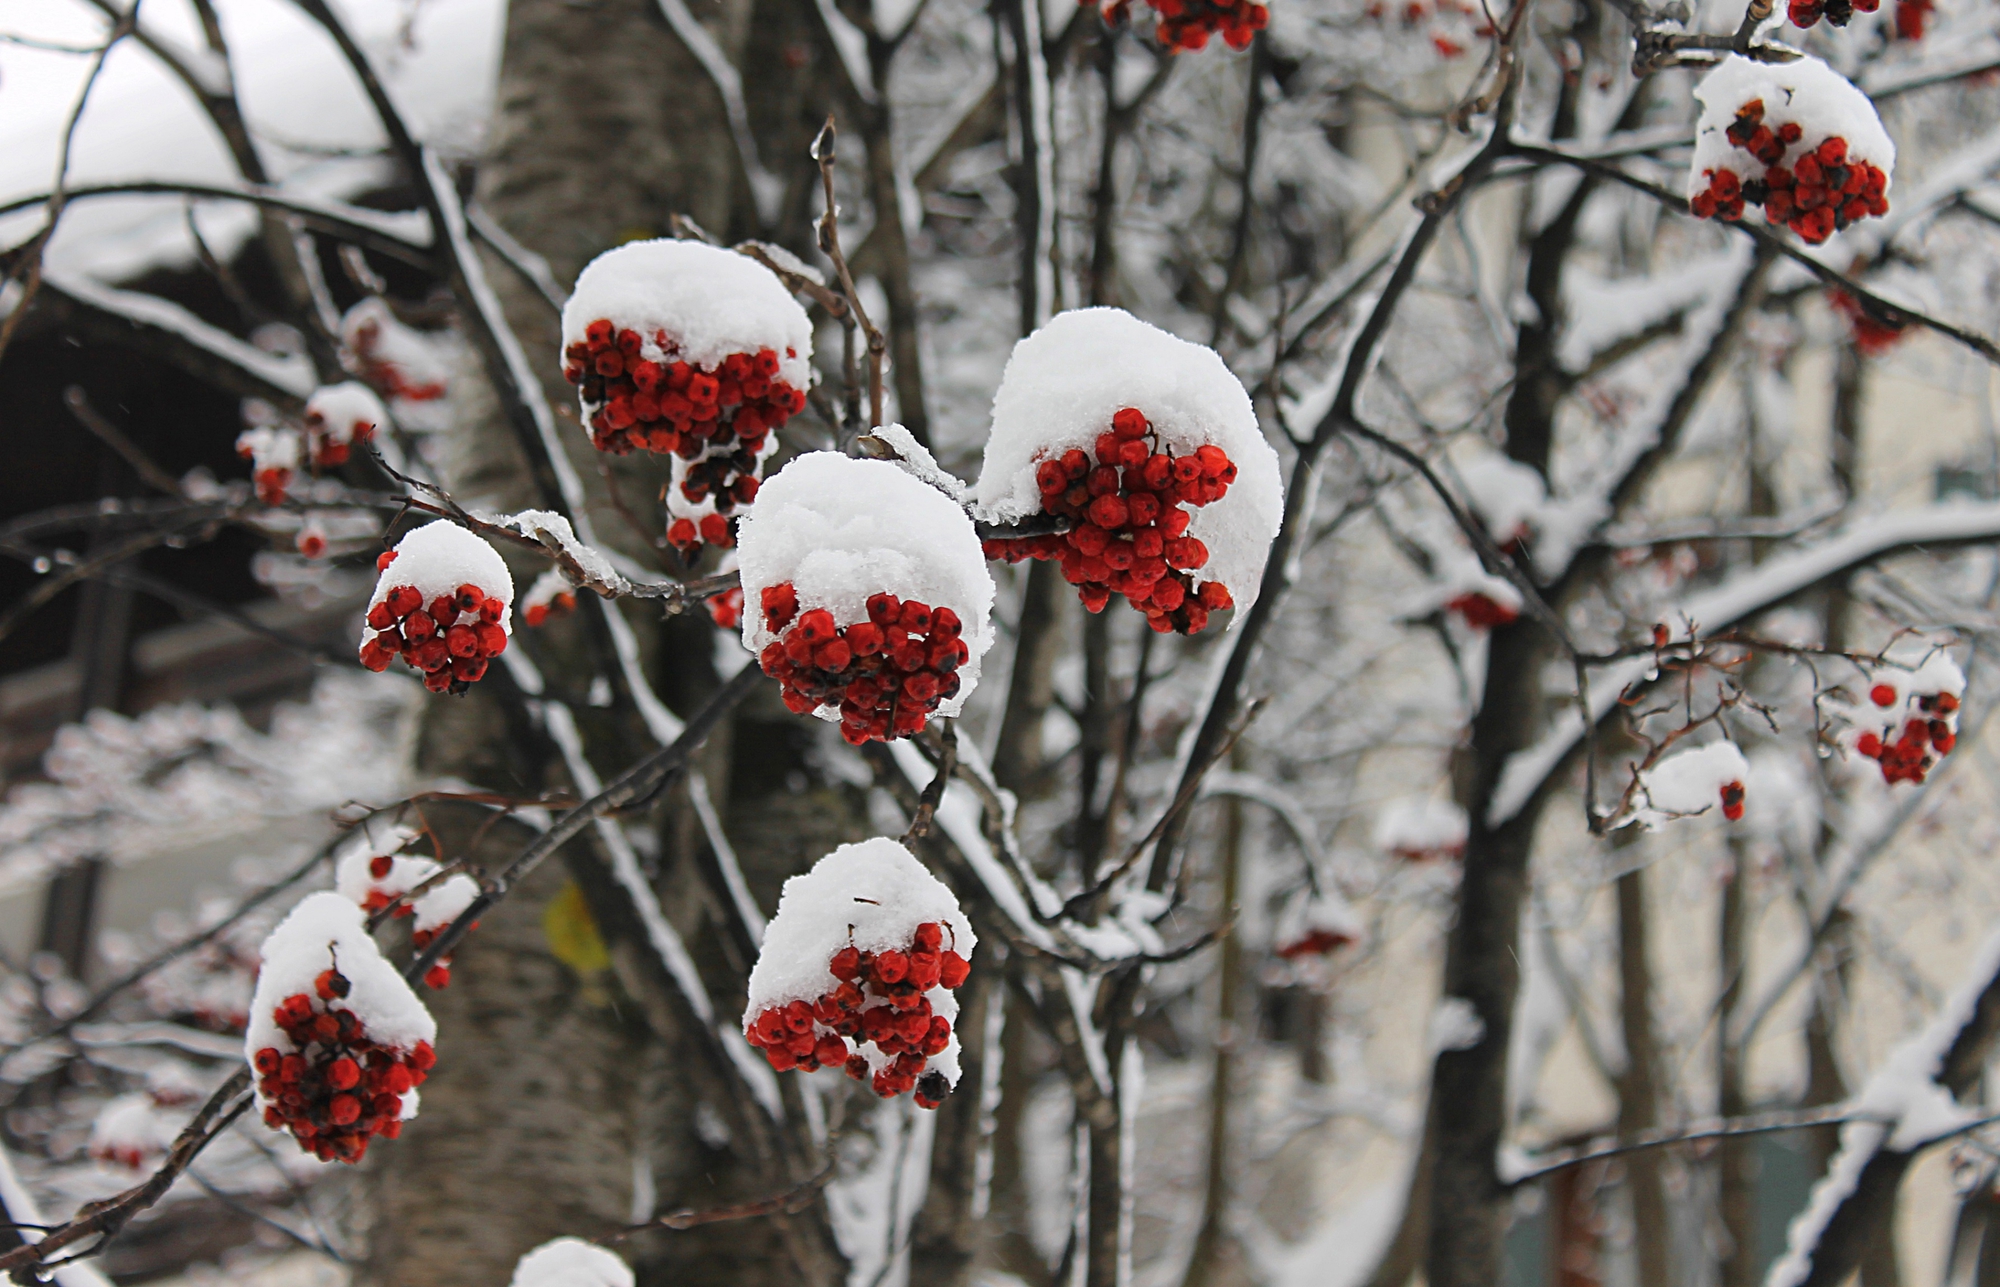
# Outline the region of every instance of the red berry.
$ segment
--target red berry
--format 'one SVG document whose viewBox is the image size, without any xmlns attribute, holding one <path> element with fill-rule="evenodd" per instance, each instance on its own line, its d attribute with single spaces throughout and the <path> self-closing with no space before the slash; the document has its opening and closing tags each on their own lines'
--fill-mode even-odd
<svg viewBox="0 0 2000 1287">
<path fill-rule="evenodd" d="M 1895 703 L 1897 699 L 1897 690 L 1892 685 L 1885 683 L 1880 683 L 1873 686 L 1870 691 L 1870 698 L 1876 705 L 1885 708 Z"/>
</svg>

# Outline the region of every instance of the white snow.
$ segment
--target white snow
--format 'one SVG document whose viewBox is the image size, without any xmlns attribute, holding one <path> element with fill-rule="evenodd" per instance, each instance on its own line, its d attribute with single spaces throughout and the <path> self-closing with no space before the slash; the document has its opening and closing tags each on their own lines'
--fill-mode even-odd
<svg viewBox="0 0 2000 1287">
<path fill-rule="evenodd" d="M 1015 346 L 994 398 L 991 430 L 973 497 L 978 517 L 1003 524 L 1040 512 L 1043 505 L 1034 472 L 1039 462 L 1075 447 L 1092 453 L 1097 436 L 1110 431 L 1115 412 L 1130 406 L 1144 413 L 1172 455 L 1184 455 L 1207 443 L 1221 448 L 1238 468 L 1237 477 L 1221 500 L 1193 509 L 1188 534 L 1207 545 L 1210 561 L 1192 576 L 1197 585 L 1216 580 L 1227 586 L 1238 610 L 1231 622 L 1241 621 L 1258 594 L 1265 559 L 1282 517 L 1283 499 L 1278 457 L 1262 435 L 1248 393 L 1213 350 L 1178 338 L 1115 308 L 1088 308 L 1061 313 Z"/>
<path fill-rule="evenodd" d="M 1447 996 L 1439 999 L 1430 1017 L 1427 1028 L 1427 1045 L 1431 1053 L 1471 1049 L 1484 1040 L 1486 1029 L 1472 1002 L 1463 997 Z"/>
<path fill-rule="evenodd" d="M 488 596 L 511 606 L 514 595 L 512 579 L 502 558 L 485 540 L 449 521 L 436 521 L 407 533 L 395 547 L 396 558 L 380 573 L 368 607 L 384 601 L 394 588 L 413 585 L 422 595 L 425 608 L 437 597 L 455 595 L 462 584 L 476 585 Z M 498 623 L 511 635 L 511 614 L 503 611 Z"/>
<path fill-rule="evenodd" d="M 1528 537 L 1539 524 L 1540 513 L 1548 500 L 1545 481 L 1533 467 L 1494 452 L 1482 452 L 1474 459 L 1456 467 L 1469 504 L 1495 542 L 1503 546 L 1514 540 Z"/>
<path fill-rule="evenodd" d="M 895 463 L 916 478 L 948 495 L 955 501 L 963 501 L 967 489 L 965 484 L 940 466 L 930 451 L 902 424 L 891 424 L 870 429 L 870 435 L 888 445 L 896 454 Z"/>
<path fill-rule="evenodd" d="M 90 1134 L 90 1153 L 101 1160 L 116 1161 L 136 1166 L 164 1152 L 178 1133 L 176 1122 L 163 1113 L 149 1094 L 136 1093 L 117 1097 L 105 1103 L 93 1121 Z"/>
<path fill-rule="evenodd" d="M 1455 856 L 1463 852 L 1467 840 L 1468 824 L 1464 810 L 1452 801 L 1431 797 L 1412 797 L 1389 802 L 1378 816 L 1373 838 L 1377 849 L 1402 857 L 1414 859 Z"/>
<path fill-rule="evenodd" d="M 267 1047 L 289 1054 L 297 1049 L 274 1020 L 273 1011 L 288 996 L 298 993 L 315 996 L 315 980 L 322 971 L 336 967 L 352 987 L 347 997 L 325 1002 L 326 1008 L 352 1011 L 374 1042 L 408 1053 L 420 1041 L 435 1042 L 437 1028 L 431 1015 L 394 966 L 385 959 L 366 930 L 364 914 L 356 903 L 338 893 L 323 890 L 300 901 L 262 944 L 262 961 L 245 1038 L 246 1058 Z"/>
<path fill-rule="evenodd" d="M 520 1259 L 511 1280 L 511 1287 L 634 1287 L 635 1274 L 617 1255 L 604 1248 L 575 1237 L 560 1237 L 535 1248 Z"/>
<path fill-rule="evenodd" d="M 1668 754 L 1641 775 L 1642 786 L 1652 810 L 1642 812 L 1642 818 L 1649 826 L 1673 817 L 1702 813 L 1721 806 L 1720 790 L 1729 783 L 1747 783 L 1750 773 L 1748 762 L 1734 743 L 1720 741 L 1703 746 Z"/>
<path fill-rule="evenodd" d="M 601 254 L 583 269 L 563 310 L 562 346 L 584 340 L 589 323 L 602 318 L 641 334 L 643 354 L 650 360 L 684 360 L 711 370 L 731 354 L 773 349 L 779 358 L 779 378 L 800 390 L 810 387 L 811 325 L 806 313 L 774 273 L 750 257 L 695 241 L 655 239 L 627 243 Z M 655 339 L 662 330 L 679 351 L 666 354 Z"/>
<path fill-rule="evenodd" d="M 259 425 L 243 431 L 236 440 L 237 452 L 251 459 L 253 471 L 260 473 L 273 469 L 297 471 L 302 461 L 302 439 L 296 431 L 286 427 Z"/>
<path fill-rule="evenodd" d="M 317 388 L 305 403 L 305 418 L 308 430 L 336 444 L 349 444 L 359 435 L 386 429 L 390 423 L 387 410 L 372 390 L 357 381 L 347 381 L 343 383 Z"/>
<path fill-rule="evenodd" d="M 605 553 L 579 539 L 567 517 L 552 511 L 532 509 L 494 520 L 497 525 L 509 527 L 545 545 L 559 549 L 577 564 L 592 586 L 601 586 L 619 594 L 629 589 L 629 582 Z"/>
<path fill-rule="evenodd" d="M 1731 53 L 1701 80 L 1693 92 L 1702 105 L 1687 193 L 1692 197 L 1707 187 L 1706 171 L 1728 168 L 1744 179 L 1761 176 L 1767 168 L 1751 154 L 1730 142 L 1725 133 L 1744 104 L 1760 98 L 1764 105 L 1763 123 L 1774 131 L 1787 122 L 1800 124 L 1803 137 L 1788 149 L 1782 163 L 1791 167 L 1799 156 L 1833 135 L 1845 139 L 1849 158 L 1872 163 L 1892 180 L 1896 150 L 1867 96 L 1819 59 L 1807 55 L 1787 64 L 1761 63 Z"/>
<path fill-rule="evenodd" d="M 971 961 L 977 938 L 952 892 L 896 840 L 878 837 L 841 846 L 818 861 L 810 871 L 786 880 L 776 912 L 766 928 L 759 955 L 748 982 L 748 998 L 743 1020 L 745 1032 L 762 1011 L 796 1000 L 815 1000 L 839 985 L 828 967 L 833 954 L 850 945 L 862 951 L 907 950 L 920 923 L 933 922 L 945 927 L 944 946 Z M 955 1086 L 959 1078 L 956 998 L 940 985 L 926 994 L 934 1012 L 955 1023 L 950 1045 L 928 1063 Z M 872 1046 L 862 1049 L 873 1060 L 880 1055 Z"/>
<path fill-rule="evenodd" d="M 338 893 L 366 910 L 370 895 L 379 895 L 384 902 L 399 898 L 440 873 L 442 865 L 421 855 L 394 852 L 419 833 L 403 826 L 392 831 L 386 842 L 363 835 L 344 845 L 336 860 L 335 886 Z M 453 874 L 410 903 L 415 931 L 433 930 L 451 922 L 472 903 L 480 891 L 477 882 L 465 874 Z M 369 868 L 378 855 L 390 858 L 389 870 L 381 877 L 374 876 Z"/>
<path fill-rule="evenodd" d="M 841 627 L 867 620 L 866 599 L 879 591 L 951 609 L 960 617 L 969 658 L 959 669 L 961 691 L 939 704 L 939 715 L 956 716 L 977 686 L 982 658 L 995 639 L 990 616 L 995 590 L 972 520 L 950 498 L 890 462 L 854 459 L 826 451 L 798 456 L 765 482 L 743 519 L 737 536 L 744 599 L 743 646 L 755 655 L 775 639 L 759 603 L 763 588 L 789 582 L 795 587 L 801 612 L 825 607 Z M 821 715 L 838 718 L 830 706 Z"/>
</svg>

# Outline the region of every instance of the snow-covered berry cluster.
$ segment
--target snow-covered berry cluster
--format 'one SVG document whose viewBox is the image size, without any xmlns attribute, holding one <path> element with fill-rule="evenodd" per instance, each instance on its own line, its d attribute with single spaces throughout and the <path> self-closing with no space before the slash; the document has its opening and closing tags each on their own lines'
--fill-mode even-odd
<svg viewBox="0 0 2000 1287">
<path fill-rule="evenodd" d="M 1386 0 L 1370 0 L 1362 14 L 1371 21 L 1382 22 L 1393 16 L 1407 32 L 1421 29 L 1427 34 L 1432 48 L 1439 57 L 1449 59 L 1460 57 L 1470 49 L 1474 40 L 1491 38 L 1495 31 L 1478 5 L 1462 0 L 1403 0 L 1399 3 L 1390 3 Z"/>
<path fill-rule="evenodd" d="M 968 978 L 975 937 L 951 893 L 898 842 L 880 837 L 834 850 L 803 875 L 788 879 L 750 979 L 744 1033 L 778 1071 L 840 1067 L 885 1098 L 912 1091 L 919 1107 L 937 1108 L 959 1077 L 955 990 Z"/>
<path fill-rule="evenodd" d="M 399 320 L 383 299 L 370 297 L 355 304 L 342 318 L 342 343 L 352 369 L 384 396 L 407 403 L 436 401 L 447 395 L 449 379 L 449 363 L 433 340 Z"/>
<path fill-rule="evenodd" d="M 660 240 L 629 243 L 598 257 L 580 275 L 563 318 L 564 374 L 579 390 L 584 418 L 594 446 L 620 455 L 638 448 L 671 457 L 667 540 L 683 551 L 732 545 L 729 516 L 756 497 L 764 461 L 775 448 L 774 432 L 805 406 L 810 370 L 810 325 L 805 313 L 772 272 L 747 257 L 697 242 Z"/>
<path fill-rule="evenodd" d="M 378 560 L 379 577 L 367 611 L 360 661 L 371 670 L 383 672 L 398 655 L 424 675 L 425 686 L 433 692 L 460 692 L 484 676 L 489 661 L 507 648 L 513 586 L 504 562 L 486 542 L 452 523 L 434 522 L 411 532 Z"/>
<path fill-rule="evenodd" d="M 542 626 L 550 619 L 565 616 L 574 611 L 576 606 L 575 588 L 560 570 L 551 568 L 540 575 L 522 596 L 520 614 L 525 624 L 532 628 Z"/>
<path fill-rule="evenodd" d="M 411 918 L 412 945 L 419 954 L 472 904 L 480 892 L 477 882 L 465 874 L 453 874 L 410 896 L 438 876 L 444 868 L 431 858 L 394 851 L 418 835 L 407 829 L 398 829 L 387 844 L 373 844 L 365 834 L 357 838 L 360 843 L 350 844 L 336 861 L 335 888 L 371 916 L 389 908 L 393 919 Z M 423 981 L 438 990 L 450 985 L 451 957 L 447 954 L 427 970 Z"/>
<path fill-rule="evenodd" d="M 312 462 L 317 468 L 330 468 L 346 463 L 354 443 L 370 441 L 378 429 L 388 424 L 388 415 L 379 398 L 365 385 L 352 380 L 336 385 L 319 387 L 307 400 L 304 411 L 304 421 Z"/>
<path fill-rule="evenodd" d="M 1963 672 L 1948 658 L 1938 653 L 1914 670 L 1882 669 L 1871 675 L 1866 704 L 1849 707 L 1844 713 L 1855 727 L 1851 744 L 1856 753 L 1879 764 L 1884 783 L 1921 784 L 1938 762 L 1955 748 L 1964 682 Z"/>
<path fill-rule="evenodd" d="M 1698 815 L 1719 807 L 1724 817 L 1731 822 L 1743 819 L 1749 764 L 1737 746 L 1725 740 L 1663 756 L 1651 768 L 1639 772 L 1639 783 L 1647 806 L 1636 811 L 1636 818 L 1650 826 L 1667 820 Z"/>
<path fill-rule="evenodd" d="M 1027 558 L 1059 559 L 1065 579 L 1078 586 L 1082 602 L 1090 612 L 1102 612 L 1113 592 L 1124 595 L 1156 631 L 1190 634 L 1204 630 L 1210 613 L 1235 606 L 1227 585 L 1213 579 L 1196 587 L 1191 575 L 1209 562 L 1206 544 L 1187 533 L 1194 509 L 1222 499 L 1239 471 L 1222 448 L 1205 443 L 1190 454 L 1177 457 L 1168 452 L 1142 411 L 1126 406 L 1112 415 L 1111 426 L 1094 444 L 1095 460 L 1077 447 L 1038 464 L 1035 476 L 1045 513 L 1069 519 L 1073 525 L 1063 535 L 991 540 L 983 546 L 988 557 L 1017 562 Z"/>
<path fill-rule="evenodd" d="M 368 937 L 360 908 L 342 895 L 326 891 L 304 898 L 266 940 L 246 1047 L 266 1125 L 291 1132 L 302 1148 L 326 1161 L 359 1162 L 373 1137 L 396 1138 L 417 1104 L 414 1092 L 435 1065 L 435 1024 L 419 1000 Z"/>
<path fill-rule="evenodd" d="M 887 461 L 850 459 L 828 451 L 798 456 L 770 479 L 743 525 L 739 555 L 742 590 L 757 610 L 742 613 L 743 640 L 767 673 L 780 681 L 788 708 L 837 721 L 850 744 L 909 736 L 921 731 L 933 714 L 956 715 L 977 682 L 979 661 L 993 641 L 989 617 L 994 588 L 970 520 L 950 498 Z"/>
<path fill-rule="evenodd" d="M 924 1073 L 929 1057 L 941 1053 L 953 1034 L 950 1020 L 933 1012 L 926 993 L 937 987 L 955 991 L 969 975 L 969 962 L 945 943 L 944 927 L 935 922 L 922 922 L 906 946 L 865 953 L 850 944 L 831 955 L 827 971 L 839 984 L 812 1002 L 798 1000 L 762 1011 L 745 1034 L 778 1071 L 840 1066 L 855 1080 L 870 1079 L 874 1090 L 885 1098 L 915 1089 L 918 1105 L 934 1109 L 947 1091 L 924 1085 L 933 1076 Z M 868 1057 L 850 1050 L 849 1042 L 873 1047 L 891 1060 L 878 1071 L 872 1071 Z"/>
<path fill-rule="evenodd" d="M 1062 313 L 1016 346 L 995 397 L 992 429 L 973 499 L 977 516 L 1000 527 L 1053 515 L 1071 524 L 1062 534 L 991 540 L 983 549 L 998 560 L 1057 559 L 1087 608 L 1097 612 L 1120 593 L 1161 632 L 1197 633 L 1213 612 L 1254 601 L 1282 505 L 1277 458 L 1261 435 L 1245 390 L 1212 350 L 1176 338 L 1117 309 L 1095 308 Z"/>
<path fill-rule="evenodd" d="M 878 592 L 866 601 L 867 619 L 840 627 L 825 607 L 800 612 L 797 590 L 787 582 L 760 591 L 761 607 L 770 629 L 781 636 L 763 649 L 758 659 L 765 673 L 781 682 L 786 707 L 799 714 L 837 704 L 843 738 L 853 745 L 919 734 L 942 702 L 957 696 L 962 685 L 957 672 L 969 656 L 961 622 L 953 610 Z"/>
<path fill-rule="evenodd" d="M 202 1086 L 184 1063 L 168 1060 L 148 1070 L 144 1092 L 119 1096 L 107 1102 L 92 1121 L 88 1151 L 92 1159 L 134 1170 L 141 1170 L 167 1151 L 187 1118 L 186 1107 L 202 1095 Z"/>
<path fill-rule="evenodd" d="M 607 1249 L 574 1237 L 561 1237 L 545 1243 L 526 1254 L 517 1263 L 509 1287 L 634 1287 L 634 1272 L 616 1255 Z"/>
<path fill-rule="evenodd" d="M 1325 958 L 1360 940 L 1364 931 L 1361 921 L 1350 904 L 1336 893 L 1307 889 L 1287 903 L 1274 928 L 1272 941 L 1275 954 L 1283 960 L 1297 962 L 1309 958 Z"/>
<path fill-rule="evenodd" d="M 1170 53 L 1201 51 L 1218 33 L 1231 49 L 1247 49 L 1256 34 L 1269 24 L 1268 6 L 1248 0 L 1144 0 L 1156 15 L 1155 38 Z M 1131 0 L 1113 0 L 1101 6 L 1104 20 L 1115 26 L 1130 20 Z M 1080 0 L 1087 5 L 1098 0 Z"/>
<path fill-rule="evenodd" d="M 1739 219 L 1748 205 L 1761 207 L 1769 223 L 1784 225 L 1810 244 L 1818 244 L 1862 218 L 1885 215 L 1894 151 L 1865 95 L 1818 60 L 1807 57 L 1790 64 L 1757 64 L 1732 54 L 1702 81 L 1696 92 L 1704 105 L 1689 195 L 1690 211 L 1699 218 Z"/>
<path fill-rule="evenodd" d="M 280 425 L 259 425 L 241 432 L 235 444 L 238 455 L 251 462 L 255 492 L 260 503 L 273 506 L 283 504 L 300 467 L 303 454 L 301 439 L 296 430 Z"/>
</svg>

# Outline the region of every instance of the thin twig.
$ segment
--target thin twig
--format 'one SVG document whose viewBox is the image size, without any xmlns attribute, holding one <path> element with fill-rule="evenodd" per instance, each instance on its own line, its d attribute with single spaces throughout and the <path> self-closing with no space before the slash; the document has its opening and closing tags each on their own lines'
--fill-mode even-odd
<svg viewBox="0 0 2000 1287">
<path fill-rule="evenodd" d="M 836 154 L 836 130 L 834 118 L 830 115 L 812 144 L 810 155 L 820 169 L 824 198 L 824 208 L 818 227 L 818 246 L 834 264 L 848 306 L 866 338 L 869 364 L 870 429 L 883 424 L 883 369 L 887 346 L 883 335 L 870 318 L 858 295 L 849 265 L 841 250 L 838 233 L 834 181 Z"/>
</svg>

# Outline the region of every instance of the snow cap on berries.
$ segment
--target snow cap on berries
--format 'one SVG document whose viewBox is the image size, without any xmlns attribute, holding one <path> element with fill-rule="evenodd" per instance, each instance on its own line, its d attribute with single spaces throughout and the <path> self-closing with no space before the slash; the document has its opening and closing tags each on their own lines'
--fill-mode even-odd
<svg viewBox="0 0 2000 1287">
<path fill-rule="evenodd" d="M 346 458 L 346 449 L 355 441 L 365 441 L 390 423 L 387 410 L 374 392 L 360 382 L 348 381 L 315 389 L 304 406 L 305 423 L 314 440 L 315 455 L 325 463 L 338 463 Z M 341 449 L 330 454 L 328 447 Z M 335 455 L 339 459 L 328 460 L 329 455 Z"/>
<path fill-rule="evenodd" d="M 1453 801 L 1431 797 L 1410 797 L 1389 802 L 1379 814 L 1373 834 L 1374 846 L 1387 853 L 1413 861 L 1462 856 L 1468 838 L 1468 821 L 1464 810 Z"/>
<path fill-rule="evenodd" d="M 1746 103 L 1762 101 L 1762 123 L 1775 131 L 1788 124 L 1799 125 L 1802 137 L 1788 148 L 1783 163 L 1791 167 L 1799 156 L 1831 137 L 1844 138 L 1849 160 L 1873 164 L 1892 183 L 1896 150 L 1867 95 L 1816 57 L 1804 56 L 1787 63 L 1761 63 L 1730 53 L 1700 81 L 1693 92 L 1702 106 L 1687 193 L 1691 199 L 1708 187 L 1707 171 L 1729 169 L 1741 179 L 1759 178 L 1767 167 L 1731 141 L 1726 132 Z"/>
<path fill-rule="evenodd" d="M 1212 349 L 1180 339 L 1119 309 L 1098 307 L 1063 312 L 1016 344 L 994 398 L 991 432 L 973 497 L 979 517 L 1002 524 L 1018 521 L 1043 509 L 1036 465 L 1074 448 L 1089 452 L 1122 408 L 1139 409 L 1172 455 L 1187 455 L 1206 444 L 1220 448 L 1237 467 L 1238 475 L 1223 498 L 1194 510 L 1186 534 L 1203 542 L 1209 551 L 1208 563 L 1192 575 L 1196 585 L 1219 581 L 1232 593 L 1239 621 L 1257 596 L 1265 560 L 1282 518 L 1283 499 L 1278 458 L 1261 433 L 1246 390 Z"/>
<path fill-rule="evenodd" d="M 515 586 L 502 558 L 485 540 L 449 521 L 436 521 L 407 533 L 396 545 L 393 559 L 383 566 L 368 607 L 384 602 L 395 587 L 412 586 L 420 592 L 424 606 L 438 598 L 454 596 L 460 587 L 469 584 L 479 587 L 485 595 L 511 607 Z M 511 612 L 501 612 L 496 623 L 511 636 Z"/>
<path fill-rule="evenodd" d="M 1676 817 L 1717 810 L 1733 820 L 1741 815 L 1750 766 L 1734 743 L 1719 741 L 1701 747 L 1669 753 L 1640 777 L 1650 808 L 1639 811 L 1638 819 L 1649 828 Z"/>
<path fill-rule="evenodd" d="M 630 242 L 601 254 L 582 270 L 563 309 L 562 347 L 586 340 L 589 323 L 603 318 L 638 333 L 649 348 L 661 330 L 680 348 L 673 356 L 709 370 L 732 354 L 774 349 L 779 359 L 779 378 L 802 391 L 810 386 L 811 324 L 807 314 L 773 272 L 748 256 L 695 241 L 655 239 Z"/>
<path fill-rule="evenodd" d="M 828 965 L 834 954 L 849 946 L 863 952 L 907 951 L 920 924 L 935 923 L 944 929 L 944 946 L 970 961 L 977 939 L 955 896 L 898 841 L 879 837 L 841 846 L 819 860 L 809 872 L 787 879 L 750 976 L 743 1024 L 746 1034 L 760 1013 L 796 1000 L 810 1001 L 832 990 L 835 984 Z M 947 1047 L 928 1061 L 954 1087 L 959 1079 L 958 1042 L 955 1030 Z M 939 985 L 925 994 L 934 1012 L 957 1024 L 957 1002 L 951 990 Z"/>
<path fill-rule="evenodd" d="M 517 1264 L 509 1287 L 634 1287 L 635 1273 L 616 1255 L 607 1249 L 574 1237 L 565 1236 L 547 1242 L 525 1254 Z"/>
<path fill-rule="evenodd" d="M 869 620 L 868 598 L 881 592 L 951 610 L 959 616 L 968 657 L 957 670 L 962 687 L 938 706 L 938 715 L 956 716 L 979 681 L 981 659 L 995 638 L 990 618 L 994 587 L 973 523 L 953 501 L 891 462 L 849 458 L 832 451 L 798 455 L 765 483 L 740 527 L 739 560 L 746 607 L 742 621 L 743 645 L 756 655 L 777 638 L 764 612 L 754 610 L 764 589 L 788 583 L 794 588 L 799 614 L 824 607 L 840 628 Z M 838 719 L 837 709 L 825 706 L 822 717 Z"/>
<path fill-rule="evenodd" d="M 333 967 L 349 981 L 348 995 L 326 1002 L 327 1008 L 351 1011 L 373 1042 L 404 1052 L 414 1050 L 418 1042 L 435 1042 L 437 1026 L 430 1013 L 396 969 L 382 955 L 366 928 L 363 910 L 354 902 L 333 891 L 308 894 L 273 931 L 260 948 L 262 961 L 244 1040 L 247 1058 L 269 1047 L 288 1054 L 298 1049 L 272 1016 L 283 1000 L 296 994 L 314 995 L 319 974 Z"/>
</svg>

